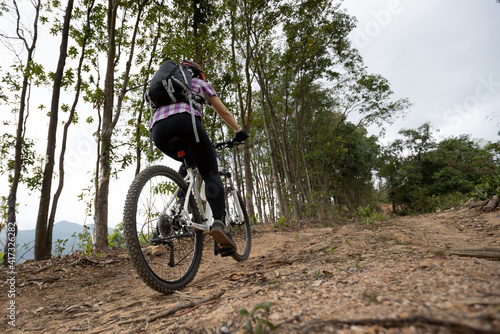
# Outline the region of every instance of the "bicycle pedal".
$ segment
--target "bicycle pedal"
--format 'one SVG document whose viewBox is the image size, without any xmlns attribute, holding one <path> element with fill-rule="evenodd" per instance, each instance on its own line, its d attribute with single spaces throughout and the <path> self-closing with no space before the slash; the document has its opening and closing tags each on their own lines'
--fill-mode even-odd
<svg viewBox="0 0 500 334">
<path fill-rule="evenodd" d="M 219 246 L 217 242 L 214 242 L 214 255 L 216 256 L 219 254 L 223 257 L 231 256 L 234 252 L 233 248 L 229 246 Z"/>
</svg>

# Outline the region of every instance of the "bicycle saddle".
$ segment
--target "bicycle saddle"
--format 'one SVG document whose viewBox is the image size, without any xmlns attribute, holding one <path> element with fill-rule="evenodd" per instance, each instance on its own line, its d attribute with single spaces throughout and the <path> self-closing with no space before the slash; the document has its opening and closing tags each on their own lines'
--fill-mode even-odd
<svg viewBox="0 0 500 334">
<path fill-rule="evenodd" d="M 186 154 L 185 152 L 187 147 L 187 143 L 184 139 L 177 137 L 173 138 L 167 142 L 167 147 L 171 152 L 175 152 L 176 153 L 178 158 L 184 158 Z"/>
</svg>

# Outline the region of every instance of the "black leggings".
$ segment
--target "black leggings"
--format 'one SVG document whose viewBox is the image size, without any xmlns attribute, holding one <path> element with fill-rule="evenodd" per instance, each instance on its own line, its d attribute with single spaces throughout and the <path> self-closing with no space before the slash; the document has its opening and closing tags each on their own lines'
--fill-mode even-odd
<svg viewBox="0 0 500 334">
<path fill-rule="evenodd" d="M 168 117 L 155 123 L 151 131 L 152 137 L 155 144 L 163 153 L 176 160 L 182 162 L 182 159 L 177 157 L 177 152 L 169 151 L 167 144 L 172 138 L 177 137 L 184 139 L 187 143 L 186 157 L 190 163 L 197 167 L 205 183 L 205 194 L 212 210 L 214 219 L 222 219 L 225 213 L 224 188 L 218 170 L 217 161 L 214 149 L 210 140 L 205 130 L 202 125 L 199 117 L 196 117 L 196 125 L 200 141 L 196 143 L 192 122 L 192 116 L 188 113 L 180 113 Z M 184 165 L 181 165 L 180 171 L 181 175 L 186 176 Z"/>
</svg>

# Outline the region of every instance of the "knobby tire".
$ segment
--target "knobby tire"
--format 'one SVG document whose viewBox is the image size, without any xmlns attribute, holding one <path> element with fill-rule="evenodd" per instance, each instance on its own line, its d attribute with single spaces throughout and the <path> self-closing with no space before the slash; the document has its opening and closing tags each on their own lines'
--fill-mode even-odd
<svg viewBox="0 0 500 334">
<path fill-rule="evenodd" d="M 173 196 L 172 189 L 179 187 L 185 195 L 187 189 L 187 185 L 183 178 L 174 170 L 165 166 L 153 166 L 145 169 L 135 177 L 130 187 L 126 198 L 124 210 L 124 235 L 128 253 L 134 268 L 141 279 L 151 288 L 162 293 L 167 294 L 183 288 L 193 280 L 198 270 L 201 261 L 203 246 L 203 232 L 198 230 L 185 227 L 174 230 L 173 224 L 167 224 L 170 230 L 172 240 L 157 242 L 154 246 L 150 241 L 159 239 L 153 235 L 158 232 L 154 227 L 159 220 L 170 221 L 165 219 L 166 215 L 159 218 L 159 213 L 165 206 L 168 200 Z M 189 210 L 195 223 L 200 223 L 200 215 L 193 199 L 189 204 Z M 165 254 L 151 255 L 156 247 L 160 247 L 160 254 L 165 248 Z M 161 234 L 160 238 L 166 236 Z"/>
<path fill-rule="evenodd" d="M 229 222 L 233 227 L 233 231 L 234 233 L 233 238 L 237 245 L 237 251 L 230 255 L 237 261 L 243 261 L 248 259 L 251 249 L 251 229 L 246 208 L 239 193 L 236 193 L 236 199 L 230 189 L 225 189 L 227 218 Z M 244 217 L 237 217 L 236 212 L 236 200 L 241 208 Z"/>
</svg>

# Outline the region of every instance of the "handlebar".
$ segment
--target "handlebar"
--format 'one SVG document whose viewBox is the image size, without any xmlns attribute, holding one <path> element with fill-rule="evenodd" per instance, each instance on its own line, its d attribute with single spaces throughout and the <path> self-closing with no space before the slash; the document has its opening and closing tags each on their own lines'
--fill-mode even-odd
<svg viewBox="0 0 500 334">
<path fill-rule="evenodd" d="M 238 142 L 233 139 L 230 140 L 222 142 L 219 142 L 213 143 L 213 147 L 216 149 L 222 150 L 226 148 L 231 148 L 235 146 L 243 145 L 245 143 L 241 142 Z"/>
</svg>

